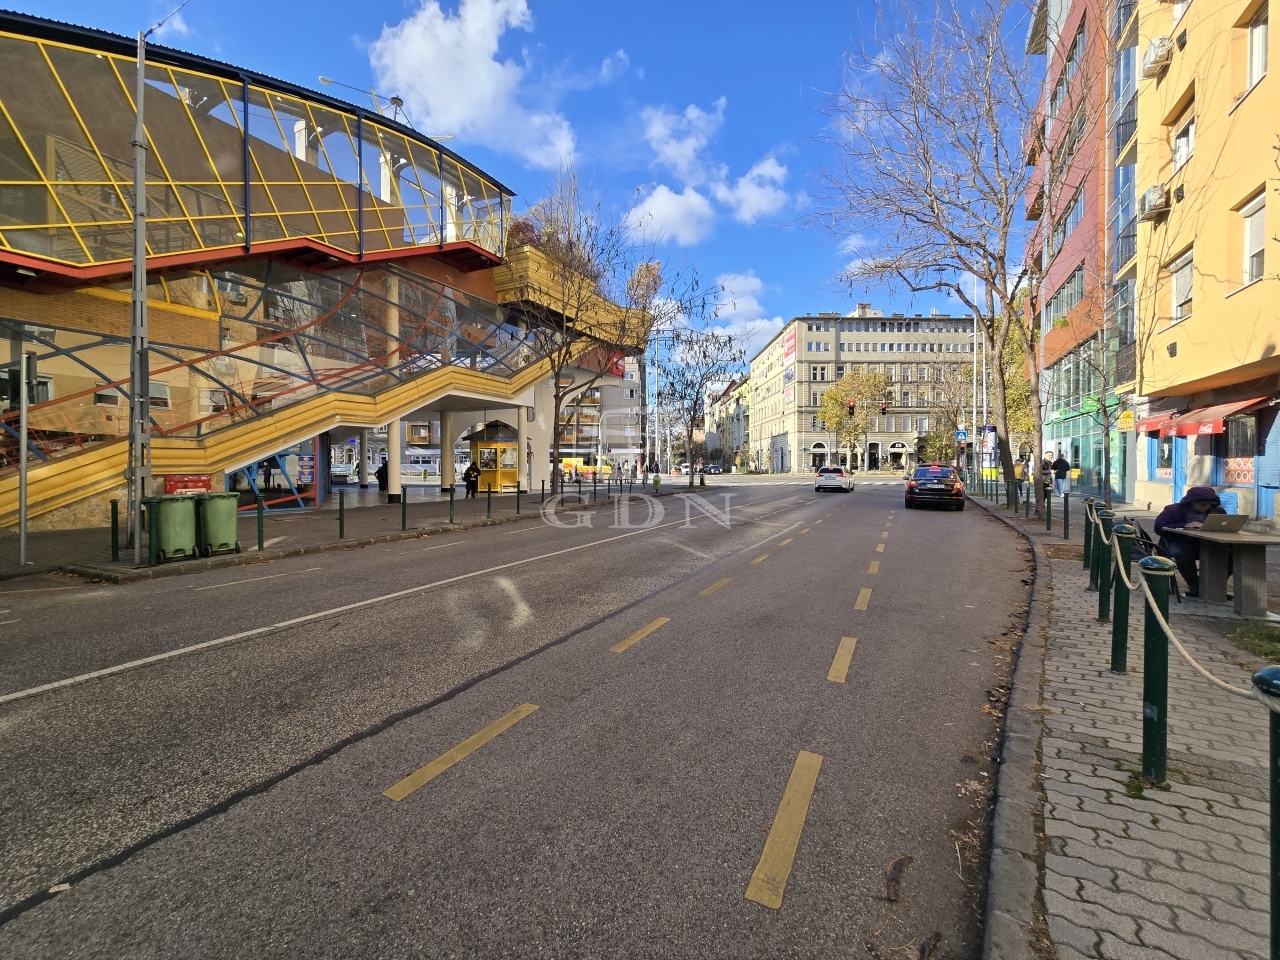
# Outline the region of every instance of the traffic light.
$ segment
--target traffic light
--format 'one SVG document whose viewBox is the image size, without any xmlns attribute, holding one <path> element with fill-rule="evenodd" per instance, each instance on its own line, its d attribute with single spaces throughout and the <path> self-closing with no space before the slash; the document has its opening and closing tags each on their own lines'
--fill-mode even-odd
<svg viewBox="0 0 1280 960">
<path fill-rule="evenodd" d="M 888 403 L 883 401 L 880 404 L 880 413 L 883 415 L 887 413 L 888 407 Z"/>
<path fill-rule="evenodd" d="M 854 416 L 856 412 L 856 400 L 849 400 L 847 404 L 847 408 L 849 416 Z"/>
</svg>

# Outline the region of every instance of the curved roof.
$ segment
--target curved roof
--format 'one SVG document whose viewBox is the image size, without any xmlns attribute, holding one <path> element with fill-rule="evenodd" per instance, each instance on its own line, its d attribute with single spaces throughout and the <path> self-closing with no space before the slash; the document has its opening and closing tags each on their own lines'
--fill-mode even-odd
<svg viewBox="0 0 1280 960">
<path fill-rule="evenodd" d="M 148 219 L 149 266 L 181 265 L 301 246 L 342 262 L 430 254 L 464 268 L 490 265 L 502 259 L 512 191 L 458 155 L 407 126 L 332 97 L 235 66 L 158 45 L 147 44 Z M 86 279 L 120 273 L 131 256 L 133 102 L 137 41 L 122 36 L 13 12 L 0 12 L 0 183 L 9 197 L 0 207 L 0 260 Z"/>
</svg>

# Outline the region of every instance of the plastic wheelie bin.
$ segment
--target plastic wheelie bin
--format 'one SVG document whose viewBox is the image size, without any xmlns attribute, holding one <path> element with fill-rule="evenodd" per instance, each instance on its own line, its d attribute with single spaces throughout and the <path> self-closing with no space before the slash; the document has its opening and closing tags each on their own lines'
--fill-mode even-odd
<svg viewBox="0 0 1280 960">
<path fill-rule="evenodd" d="M 187 495 L 163 495 L 145 498 L 148 511 L 148 528 L 156 539 L 149 549 L 156 562 L 163 563 L 170 560 L 191 558 L 196 556 L 197 546 L 196 515 L 194 498 Z"/>
<path fill-rule="evenodd" d="M 201 556 L 208 557 L 216 553 L 240 552 L 241 548 L 237 539 L 239 493 L 234 492 L 197 494 L 195 498 L 198 521 L 198 542 Z"/>
</svg>

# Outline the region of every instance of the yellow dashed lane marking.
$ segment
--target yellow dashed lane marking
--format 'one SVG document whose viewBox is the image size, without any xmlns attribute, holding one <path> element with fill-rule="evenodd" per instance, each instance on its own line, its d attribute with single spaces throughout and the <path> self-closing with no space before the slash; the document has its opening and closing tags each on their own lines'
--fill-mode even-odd
<svg viewBox="0 0 1280 960">
<path fill-rule="evenodd" d="M 864 611 L 868 608 L 868 604 L 872 593 L 872 588 L 861 588 L 859 592 L 858 596 L 855 602 L 855 610 Z"/>
<path fill-rule="evenodd" d="M 663 625 L 669 622 L 671 618 L 660 617 L 613 646 L 609 648 L 610 652 L 621 653 Z"/>
<path fill-rule="evenodd" d="M 844 637 L 841 641 L 827 677 L 829 681 L 843 684 L 846 680 L 852 657 L 855 651 L 857 642 L 856 638 Z"/>
<path fill-rule="evenodd" d="M 777 545 L 784 546 L 792 542 L 793 538 L 789 538 L 782 541 Z"/>
<path fill-rule="evenodd" d="M 707 596 L 716 591 L 730 582 L 733 578 L 727 577 L 718 581 L 714 584 L 700 592 L 698 596 Z"/>
<path fill-rule="evenodd" d="M 755 565 L 760 563 L 764 560 L 768 558 L 769 554 L 764 554 L 750 561 L 749 565 Z"/>
<path fill-rule="evenodd" d="M 781 908 L 786 883 L 789 877 L 822 760 L 822 756 L 802 750 L 796 760 L 758 864 L 753 874 L 745 895 L 747 899 L 773 909 Z"/>
<path fill-rule="evenodd" d="M 538 709 L 537 705 L 526 703 L 516 708 L 397 783 L 383 791 L 383 795 L 394 801 L 402 800 L 437 776 L 475 751 Z"/>
<path fill-rule="evenodd" d="M 881 535 L 882 539 L 886 539 L 889 535 L 887 531 L 881 533 Z"/>
<path fill-rule="evenodd" d="M 868 572 L 870 574 L 878 574 L 880 563 L 879 561 L 871 561 Z"/>
<path fill-rule="evenodd" d="M 819 524 L 823 522 L 823 519 L 818 519 L 820 520 L 814 521 L 815 525 Z"/>
<path fill-rule="evenodd" d="M 880 543 L 876 545 L 876 552 L 883 553 L 885 548 L 885 543 Z"/>
<path fill-rule="evenodd" d="M 892 525 L 890 521 L 887 521 L 885 525 L 886 529 L 888 528 Z"/>
<path fill-rule="evenodd" d="M 809 530 L 812 528 L 803 528 L 800 533 L 802 534 L 806 534 L 811 531 Z"/>
</svg>

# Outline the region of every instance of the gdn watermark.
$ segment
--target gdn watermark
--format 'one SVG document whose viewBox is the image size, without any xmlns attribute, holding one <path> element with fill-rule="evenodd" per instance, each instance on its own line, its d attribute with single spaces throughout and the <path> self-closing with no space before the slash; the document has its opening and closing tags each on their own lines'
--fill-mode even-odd
<svg viewBox="0 0 1280 960">
<path fill-rule="evenodd" d="M 540 508 L 541 519 L 547 524 L 565 529 L 588 527 L 593 528 L 597 519 L 612 517 L 607 529 L 646 529 L 664 524 L 671 499 L 683 502 L 684 522 L 679 528 L 692 528 L 695 513 L 707 517 L 726 530 L 731 527 L 731 501 L 735 493 L 723 493 L 718 495 L 723 502 L 723 507 L 718 507 L 701 495 L 682 493 L 663 498 L 643 494 L 621 494 L 612 498 L 608 504 L 592 501 L 575 493 L 558 493 L 547 498 Z"/>
</svg>

